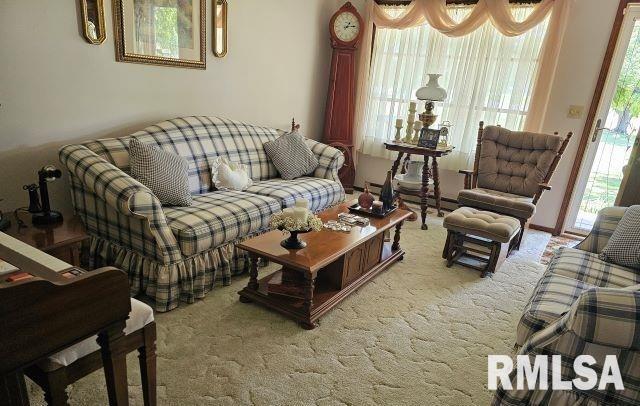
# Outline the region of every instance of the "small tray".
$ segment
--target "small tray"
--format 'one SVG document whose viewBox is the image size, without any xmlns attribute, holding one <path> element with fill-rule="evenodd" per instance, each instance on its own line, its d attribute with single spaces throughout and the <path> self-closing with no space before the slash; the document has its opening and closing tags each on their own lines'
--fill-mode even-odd
<svg viewBox="0 0 640 406">
<path fill-rule="evenodd" d="M 348 207 L 350 212 L 367 216 L 378 218 L 384 218 L 392 213 L 397 210 L 397 205 L 394 205 L 391 209 L 386 212 L 382 213 L 374 213 L 371 209 L 367 209 L 363 208 L 357 203 L 356 203 Z"/>
</svg>

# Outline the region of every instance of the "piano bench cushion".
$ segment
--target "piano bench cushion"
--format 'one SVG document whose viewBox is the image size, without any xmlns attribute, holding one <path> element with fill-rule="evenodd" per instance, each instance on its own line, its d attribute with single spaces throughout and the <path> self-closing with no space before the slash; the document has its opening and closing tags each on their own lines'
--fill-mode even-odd
<svg viewBox="0 0 640 406">
<path fill-rule="evenodd" d="M 51 356 L 44 361 L 38 363 L 38 367 L 47 372 L 68 366 L 85 356 L 101 349 L 97 341 L 97 334 L 84 340 L 57 353 Z M 131 311 L 126 322 L 126 326 L 124 331 L 126 335 L 130 334 L 141 329 L 145 326 L 154 321 L 154 316 L 152 308 L 146 304 L 138 300 L 131 298 Z"/>
</svg>

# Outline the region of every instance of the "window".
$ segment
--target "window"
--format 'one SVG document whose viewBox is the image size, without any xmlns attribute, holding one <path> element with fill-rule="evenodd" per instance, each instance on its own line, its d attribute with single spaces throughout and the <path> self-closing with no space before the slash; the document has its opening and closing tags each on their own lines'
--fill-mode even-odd
<svg viewBox="0 0 640 406">
<path fill-rule="evenodd" d="M 371 65 L 370 87 L 365 114 L 365 135 L 361 149 L 365 154 L 390 158 L 382 143 L 395 137 L 395 118 L 402 118 L 406 122 L 409 101 L 415 100 L 415 91 L 426 83 L 428 73 L 441 73 L 440 84 L 449 92 L 445 103 L 436 103 L 436 113 L 440 115 L 439 122 L 451 121 L 450 140 L 456 148 L 452 155 L 442 160 L 442 167 L 457 170 L 472 163 L 479 121 L 484 120 L 486 124 L 498 124 L 513 130 L 522 129 L 528 109 L 542 45 L 546 32 L 548 19 L 523 35 L 515 37 L 507 37 L 501 34 L 488 22 L 471 34 L 457 38 L 448 37 L 426 25 L 402 30 L 380 29 L 376 30 Z M 515 19 L 522 21 L 532 12 L 533 6 L 521 5 L 511 8 Z M 448 10 L 455 20 L 462 21 L 470 11 L 470 7 L 453 6 Z M 419 103 L 418 113 L 424 110 L 424 105 Z"/>
</svg>

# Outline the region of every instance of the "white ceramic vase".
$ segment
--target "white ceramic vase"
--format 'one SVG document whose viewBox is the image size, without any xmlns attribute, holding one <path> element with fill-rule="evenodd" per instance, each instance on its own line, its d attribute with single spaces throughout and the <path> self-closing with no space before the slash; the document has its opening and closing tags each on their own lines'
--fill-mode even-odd
<svg viewBox="0 0 640 406">
<path fill-rule="evenodd" d="M 404 181 L 420 181 L 421 179 L 424 162 L 420 161 L 409 161 L 406 168 L 406 173 L 404 177 Z"/>
</svg>

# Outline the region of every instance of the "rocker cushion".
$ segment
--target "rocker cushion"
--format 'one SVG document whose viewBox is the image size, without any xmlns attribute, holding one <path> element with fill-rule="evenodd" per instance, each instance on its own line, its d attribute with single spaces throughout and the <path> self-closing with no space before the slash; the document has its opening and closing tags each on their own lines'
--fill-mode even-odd
<svg viewBox="0 0 640 406">
<path fill-rule="evenodd" d="M 460 190 L 458 197 L 458 203 L 462 206 L 468 206 L 516 217 L 520 219 L 529 219 L 535 212 L 536 207 L 532 202 L 532 198 L 513 194 L 480 188 Z"/>
<path fill-rule="evenodd" d="M 562 145 L 564 139 L 560 136 L 527 132 L 511 131 L 501 127 L 489 126 L 483 129 L 481 152 L 478 168 L 478 187 L 508 193 L 531 197 L 537 193 L 539 184 L 544 182 L 554 160 Z"/>
</svg>

